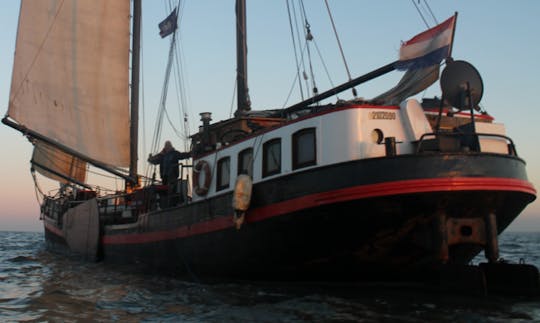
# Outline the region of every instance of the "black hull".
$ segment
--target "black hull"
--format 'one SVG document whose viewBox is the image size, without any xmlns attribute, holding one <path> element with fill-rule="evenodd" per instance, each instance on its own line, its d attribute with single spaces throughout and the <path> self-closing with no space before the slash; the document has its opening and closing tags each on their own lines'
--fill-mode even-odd
<svg viewBox="0 0 540 323">
<path fill-rule="evenodd" d="M 134 224 L 103 226 L 101 236 L 102 257 L 106 261 L 124 263 L 142 263 L 153 269 L 181 274 L 189 272 L 199 275 L 262 279 L 350 279 L 362 274 L 390 271 L 396 273 L 436 266 L 441 263 L 439 224 L 440 214 L 449 219 L 482 219 L 489 214 L 496 214 L 497 232 L 501 233 L 535 197 L 535 190 L 527 180 L 524 162 L 519 158 L 493 154 L 432 154 L 363 160 L 305 171 L 254 185 L 251 207 L 247 214 L 245 223 L 237 230 L 234 224 L 230 193 L 203 201 L 142 215 Z M 481 245 L 470 243 L 449 245 L 449 263 L 466 264 L 482 249 Z M 53 241 L 54 232 L 45 230 L 47 239 Z"/>
</svg>

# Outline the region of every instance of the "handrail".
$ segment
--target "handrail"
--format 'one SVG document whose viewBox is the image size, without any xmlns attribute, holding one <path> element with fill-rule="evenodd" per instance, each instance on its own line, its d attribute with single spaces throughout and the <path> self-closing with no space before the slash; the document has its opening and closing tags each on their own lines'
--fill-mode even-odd
<svg viewBox="0 0 540 323">
<path fill-rule="evenodd" d="M 486 137 L 493 137 L 505 139 L 509 142 L 509 150 L 508 154 L 518 156 L 517 151 L 513 142 L 511 138 L 504 135 L 489 133 L 472 133 L 450 132 L 447 133 L 443 132 L 436 133 L 426 133 L 422 135 L 418 141 L 418 144 L 416 150 L 417 154 L 421 152 L 422 143 L 424 142 L 425 137 L 432 136 L 436 138 L 439 136 L 454 137 L 476 136 L 477 138 L 481 136 Z"/>
</svg>

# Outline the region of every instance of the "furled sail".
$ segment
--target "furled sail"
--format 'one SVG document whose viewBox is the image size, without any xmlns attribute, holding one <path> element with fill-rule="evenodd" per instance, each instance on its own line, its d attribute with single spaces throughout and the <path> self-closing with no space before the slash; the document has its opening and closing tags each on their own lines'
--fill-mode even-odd
<svg viewBox="0 0 540 323">
<path fill-rule="evenodd" d="M 130 4 L 130 0 L 79 0 L 45 1 L 22 0 L 21 7 L 11 88 L 8 115 L 22 126 L 73 150 L 84 156 L 111 166 L 126 167 L 129 163 L 129 108 L 128 104 L 129 86 Z M 43 149 L 38 145 L 36 149 L 41 160 L 47 160 L 57 166 L 70 158 L 51 149 Z"/>
<path fill-rule="evenodd" d="M 404 100 L 426 89 L 438 80 L 439 76 L 439 65 L 433 65 L 431 66 L 417 69 L 409 70 L 405 73 L 396 86 L 372 99 L 374 101 L 382 104 L 391 105 L 399 104 Z"/>
</svg>

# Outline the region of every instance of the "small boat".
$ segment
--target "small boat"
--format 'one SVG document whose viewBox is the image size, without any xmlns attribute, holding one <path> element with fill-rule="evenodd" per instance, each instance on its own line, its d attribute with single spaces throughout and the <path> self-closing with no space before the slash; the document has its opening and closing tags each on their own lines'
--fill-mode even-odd
<svg viewBox="0 0 540 323">
<path fill-rule="evenodd" d="M 479 71 L 466 61 L 451 58 L 457 15 L 401 44 L 400 59 L 283 109 L 251 111 L 246 78 L 245 1 L 236 0 L 238 62 L 237 95 L 238 109 L 232 118 L 212 123 L 211 113 L 202 113 L 200 130 L 191 136 L 190 161 L 179 165 L 179 180 L 165 185 L 155 180 L 142 184 L 137 169 L 138 125 L 140 0 L 22 1 L 9 106 L 3 123 L 25 134 L 33 146 L 32 171 L 57 180 L 62 188 L 50 195 L 44 195 L 41 210 L 47 245 L 56 250 L 69 250 L 92 260 L 119 263 L 143 264 L 159 272 L 257 279 L 310 279 L 353 278 L 364 272 L 388 272 L 432 268 L 444 264 L 466 265 L 483 249 L 490 264 L 499 261 L 497 236 L 536 198 L 536 191 L 526 174 L 526 165 L 502 124 L 478 107 L 484 91 Z M 354 99 L 325 104 L 319 102 L 397 69 L 407 70 L 398 85 L 372 100 Z M 103 195 L 85 180 L 89 164 L 125 180 L 125 190 Z M 442 96 L 420 102 L 412 97 L 440 79 Z M 162 37 L 175 33 L 177 15 L 175 11 L 162 23 Z"/>
</svg>

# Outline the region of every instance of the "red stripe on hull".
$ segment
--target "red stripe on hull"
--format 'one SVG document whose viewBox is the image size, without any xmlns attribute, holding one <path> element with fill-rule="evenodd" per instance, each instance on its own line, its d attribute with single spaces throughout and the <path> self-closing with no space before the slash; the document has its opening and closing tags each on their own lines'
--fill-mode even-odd
<svg viewBox="0 0 540 323">
<path fill-rule="evenodd" d="M 63 231 L 56 227 L 52 225 L 47 223 L 45 219 L 44 221 L 44 228 L 54 234 L 62 238 L 64 238 Z"/>
<path fill-rule="evenodd" d="M 358 199 L 396 195 L 417 193 L 459 191 L 516 191 L 536 195 L 536 191 L 530 182 L 521 180 L 501 178 L 439 178 L 435 179 L 405 180 L 404 181 L 388 182 L 347 188 L 333 191 L 314 194 L 274 204 L 264 207 L 256 209 L 247 213 L 253 215 L 249 217 L 250 222 L 258 221 L 275 216 L 297 211 L 301 209 Z"/>
<path fill-rule="evenodd" d="M 458 191 L 504 191 L 519 192 L 536 195 L 536 190 L 530 182 L 522 180 L 505 178 L 435 178 L 432 179 L 407 180 L 366 185 L 313 194 L 276 203 L 248 211 L 246 221 L 251 223 L 309 208 L 336 203 L 368 198 L 418 193 L 424 193 Z M 172 230 L 143 233 L 122 234 L 103 236 L 103 244 L 129 244 L 146 243 L 188 237 L 226 229 L 233 226 L 232 216 L 228 217 L 221 217 L 210 221 L 198 223 L 191 226 L 185 226 Z"/>
<path fill-rule="evenodd" d="M 176 239 L 222 230 L 233 226 L 232 217 L 220 217 L 220 218 L 205 222 L 197 223 L 193 225 L 180 227 L 172 230 L 143 233 L 123 234 L 104 236 L 102 239 L 103 244 L 128 244 L 147 243 L 159 241 Z"/>
</svg>

